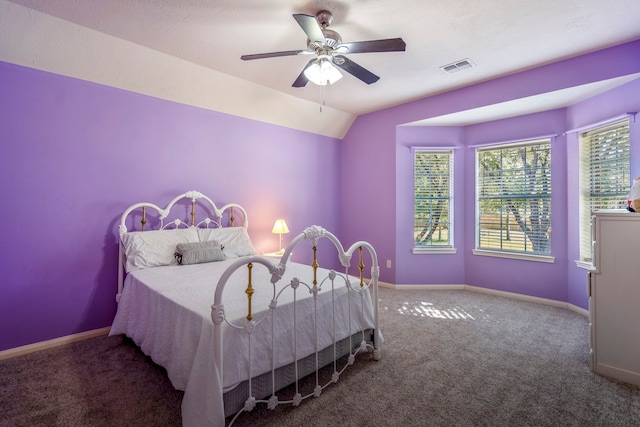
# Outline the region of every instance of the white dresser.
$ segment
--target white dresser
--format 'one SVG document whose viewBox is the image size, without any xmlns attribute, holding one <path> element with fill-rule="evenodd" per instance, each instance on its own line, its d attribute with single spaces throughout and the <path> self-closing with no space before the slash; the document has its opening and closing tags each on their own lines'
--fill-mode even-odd
<svg viewBox="0 0 640 427">
<path fill-rule="evenodd" d="M 640 386 L 640 214 L 621 211 L 605 211 L 596 213 L 593 223 L 594 229 L 594 268 L 589 274 L 588 284 L 590 323 L 590 367 L 596 373 Z"/>
</svg>

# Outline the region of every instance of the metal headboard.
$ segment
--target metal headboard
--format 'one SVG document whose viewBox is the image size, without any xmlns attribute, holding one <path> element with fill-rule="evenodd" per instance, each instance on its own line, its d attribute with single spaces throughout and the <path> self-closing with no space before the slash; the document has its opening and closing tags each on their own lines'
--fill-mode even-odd
<svg viewBox="0 0 640 427">
<path fill-rule="evenodd" d="M 149 209 L 155 221 L 152 229 L 159 230 L 174 228 L 186 228 L 190 227 L 201 228 L 220 228 L 228 226 L 237 226 L 248 227 L 247 213 L 241 205 L 234 203 L 229 203 L 219 208 L 209 197 L 198 191 L 192 190 L 179 195 L 170 201 L 164 209 L 155 204 L 147 202 L 137 203 L 130 206 L 123 212 L 118 226 L 119 238 L 118 271 L 118 292 L 116 296 L 118 302 L 122 292 L 124 280 L 124 255 L 122 243 L 122 235 L 132 231 L 146 231 L 149 226 Z M 176 214 L 178 208 L 172 209 L 175 205 L 185 207 L 179 203 L 185 199 L 190 200 L 190 211 L 186 215 L 178 216 L 174 219 L 168 220 L 171 216 Z M 133 230 L 128 229 L 127 223 L 133 224 L 136 220 L 132 220 L 135 215 L 139 215 L 139 229 Z"/>
</svg>

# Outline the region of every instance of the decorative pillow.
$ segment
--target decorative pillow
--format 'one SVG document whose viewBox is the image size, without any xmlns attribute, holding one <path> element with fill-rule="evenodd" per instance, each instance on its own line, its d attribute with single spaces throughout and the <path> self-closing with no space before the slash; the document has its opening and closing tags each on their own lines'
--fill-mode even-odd
<svg viewBox="0 0 640 427">
<path fill-rule="evenodd" d="M 199 236 L 201 242 L 205 242 L 214 240 L 220 243 L 224 248 L 224 252 L 227 258 L 232 258 L 244 256 L 256 255 L 257 253 L 251 242 L 250 238 L 245 227 L 227 227 L 225 228 L 218 228 L 198 229 Z"/>
<path fill-rule="evenodd" d="M 176 247 L 175 257 L 178 263 L 184 265 L 221 261 L 227 259 L 223 251 L 222 252 L 223 246 L 215 240 L 204 242 L 199 242 L 178 244 Z"/>
<path fill-rule="evenodd" d="M 131 232 L 127 233 L 122 236 L 122 243 L 126 260 L 125 269 L 128 273 L 139 269 L 178 264 L 174 256 L 176 246 L 181 243 L 199 242 L 198 232 L 194 227 L 180 229 L 162 230 Z"/>
</svg>

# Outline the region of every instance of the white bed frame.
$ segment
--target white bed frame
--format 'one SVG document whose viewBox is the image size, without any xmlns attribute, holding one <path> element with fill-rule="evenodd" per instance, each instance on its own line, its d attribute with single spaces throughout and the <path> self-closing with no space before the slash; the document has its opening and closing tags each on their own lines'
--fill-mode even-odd
<svg viewBox="0 0 640 427">
<path fill-rule="evenodd" d="M 369 243 L 362 241 L 356 242 L 346 250 L 334 235 L 320 226 L 310 226 L 292 240 L 279 261 L 259 256 L 241 257 L 230 266 L 219 279 L 211 307 L 211 316 L 214 326 L 214 361 L 220 378 L 224 377 L 223 323 L 247 334 L 249 354 L 248 378 L 254 378 L 252 371 L 252 336 L 258 332 L 271 335 L 271 371 L 260 375 L 263 384 L 259 396 L 254 393 L 253 380 L 246 381 L 242 393 L 246 393 L 242 407 L 233 409 L 236 415 L 228 419 L 230 426 L 244 411 L 250 411 L 258 404 L 266 404 L 268 409 L 273 409 L 282 404 L 297 406 L 308 397 L 318 397 L 326 387 L 337 382 L 340 376 L 355 360 L 355 356 L 360 353 L 371 353 L 372 359 L 379 360 L 381 355 L 378 321 L 378 286 L 379 268 L 376 252 Z M 242 217 L 239 226 L 248 227 L 246 211 L 239 205 L 231 203 L 219 209 L 210 198 L 196 191 L 190 191 L 176 197 L 163 209 L 152 203 L 139 203 L 131 206 L 122 215 L 119 227 L 120 236 L 128 232 L 127 221 L 131 221 L 132 213 L 141 210 L 140 223 L 143 229 L 148 222 L 147 209 L 155 211 L 154 229 L 162 229 L 182 227 L 221 227 L 234 224 L 237 213 Z M 298 331 L 299 327 L 291 327 L 294 344 L 302 334 L 311 334 L 316 343 L 315 354 L 299 356 L 304 359 L 307 367 L 303 369 L 296 352 L 295 362 L 287 367 L 294 377 L 287 384 L 295 384 L 295 392 L 292 397 L 278 397 L 277 393 L 282 387 L 282 380 L 276 377 L 275 350 L 273 342 L 275 320 L 273 316 L 278 310 L 278 303 L 286 292 L 293 293 L 294 307 L 297 301 L 303 299 L 296 293 L 303 292 L 311 294 L 313 299 L 313 328 L 309 331 Z M 346 297 L 335 292 L 335 285 L 339 281 L 346 285 L 348 302 L 348 327 L 351 332 L 353 323 L 360 317 L 364 319 L 364 306 L 373 308 L 373 330 L 355 332 L 347 338 L 338 341 L 335 336 L 336 312 L 335 299 Z M 226 318 L 223 292 L 231 275 L 246 274 L 247 314 L 241 320 Z M 324 349 L 318 348 L 318 316 L 322 314 L 316 305 L 319 292 L 330 293 L 332 302 L 333 345 Z M 280 283 L 294 249 L 299 252 L 305 249 L 299 243 L 310 240 L 314 256 L 307 278 L 294 277 L 289 283 Z M 317 248 L 319 239 L 327 239 L 333 244 L 344 272 L 331 271 L 324 277 L 319 276 L 323 270 L 318 270 Z M 191 199 L 190 222 L 177 219 L 164 224 L 173 207 L 184 199 Z M 271 303 L 268 310 L 256 314 L 252 310 L 252 296 L 260 287 L 259 292 L 269 292 Z M 267 268 L 271 276 L 271 284 L 252 284 L 252 272 L 253 268 Z M 118 274 L 118 302 L 122 293 L 124 272 L 124 257 L 122 243 L 120 243 Z M 304 395 L 299 385 L 303 377 L 311 373 L 315 373 L 315 387 Z M 321 383 L 319 372 L 322 367 L 333 364 L 333 373 L 328 381 Z M 364 278 L 363 250 L 368 252 L 367 262 L 371 262 L 370 278 Z M 196 207 L 202 208 L 203 203 L 205 210 L 214 214 L 196 222 Z M 357 257 L 357 273 L 348 273 L 353 257 Z M 304 313 L 298 315 L 295 308 L 291 325 L 295 326 Z M 183 402 L 183 423 L 190 424 L 184 414 L 185 406 Z M 269 399 L 263 399 L 267 387 Z"/>
</svg>

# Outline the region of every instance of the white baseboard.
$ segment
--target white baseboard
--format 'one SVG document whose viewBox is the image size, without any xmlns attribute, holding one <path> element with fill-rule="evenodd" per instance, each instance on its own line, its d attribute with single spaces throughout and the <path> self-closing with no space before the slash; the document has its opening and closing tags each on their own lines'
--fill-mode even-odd
<svg viewBox="0 0 640 427">
<path fill-rule="evenodd" d="M 35 343 L 23 346 L 0 351 L 0 360 L 3 360 L 24 355 L 30 353 L 47 349 L 53 348 L 75 342 L 108 334 L 111 327 L 106 327 L 104 328 L 92 330 L 57 338 L 50 340 Z"/>
<path fill-rule="evenodd" d="M 378 281 L 378 286 L 381 287 L 393 289 L 395 289 L 395 285 L 391 284 L 386 282 Z"/>
<path fill-rule="evenodd" d="M 408 284 L 401 284 L 397 285 L 391 285 L 393 289 L 400 290 L 464 290 L 466 285 L 460 284 L 436 284 L 430 285 Z"/>
<path fill-rule="evenodd" d="M 464 290 L 489 294 L 531 302 L 554 306 L 571 310 L 579 314 L 589 317 L 589 312 L 585 309 L 569 303 L 543 298 L 524 295 L 510 292 L 502 291 L 479 287 L 461 284 L 436 284 L 432 285 L 406 284 L 402 284 L 396 285 L 383 282 L 379 282 L 378 286 L 398 290 Z"/>
<path fill-rule="evenodd" d="M 567 309 L 568 309 L 577 313 L 583 315 L 588 318 L 589 318 L 589 310 L 583 308 L 572 304 L 567 303 Z"/>
<path fill-rule="evenodd" d="M 589 312 L 583 308 L 564 302 L 543 298 L 524 295 L 510 292 L 494 290 L 485 288 L 466 285 L 465 288 L 467 290 L 501 296 L 514 299 L 554 306 L 567 309 L 583 315 L 587 317 L 589 316 Z"/>
</svg>

